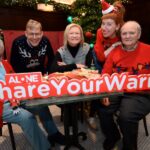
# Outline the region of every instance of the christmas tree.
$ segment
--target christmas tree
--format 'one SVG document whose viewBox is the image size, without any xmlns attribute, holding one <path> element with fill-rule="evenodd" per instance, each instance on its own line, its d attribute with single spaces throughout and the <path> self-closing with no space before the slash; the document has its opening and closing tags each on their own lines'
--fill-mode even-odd
<svg viewBox="0 0 150 150">
<path fill-rule="evenodd" d="M 96 31 L 100 25 L 101 23 L 100 19 L 102 15 L 101 10 L 101 6 L 99 0 L 78 0 L 76 1 L 75 1 L 71 8 L 70 16 L 71 15 L 72 15 L 74 24 L 75 23 L 77 23 L 81 25 L 86 36 L 85 35 L 85 40 L 90 43 L 94 43 L 95 39 L 95 35 Z"/>
<path fill-rule="evenodd" d="M 60 12 L 66 13 L 68 16 L 68 23 L 72 23 L 71 22 L 75 23 L 80 24 L 83 29 L 85 36 L 85 41 L 89 43 L 95 43 L 96 33 L 97 29 L 99 28 L 101 23 L 101 19 L 102 13 L 100 0 L 75 0 L 75 1 L 72 5 L 62 4 L 64 3 L 59 3 L 54 0 L 4 0 L 6 1 L 0 0 L 0 5 L 3 6 L 23 6 L 30 7 L 36 9 L 36 5 L 39 3 L 45 3 L 45 5 L 49 4 L 53 5 L 55 11 Z M 127 3 L 133 1 L 131 0 L 119 0 L 123 3 Z M 115 0 L 106 0 L 108 3 L 113 4 Z"/>
<path fill-rule="evenodd" d="M 94 44 L 95 42 L 96 36 L 96 32 L 97 30 L 100 26 L 101 22 L 102 10 L 100 0 L 76 0 L 71 6 L 65 7 L 67 6 L 62 4 L 58 5 L 58 3 L 53 7 L 57 10 L 55 11 L 63 10 L 67 12 L 68 16 L 67 20 L 69 24 L 70 23 L 75 23 L 80 24 L 83 29 L 85 36 L 85 41 L 89 43 Z M 115 0 L 106 0 L 108 3 L 113 4 Z M 123 3 L 127 3 L 130 1 L 128 0 L 119 0 Z"/>
<path fill-rule="evenodd" d="M 100 26 L 101 22 L 102 10 L 100 0 L 76 0 L 72 6 L 71 9 L 70 13 L 72 16 L 73 17 L 72 22 L 80 24 L 82 26 L 85 36 L 85 38 L 86 42 L 91 43 L 95 43 L 96 36 L 96 32 L 97 30 Z M 106 0 L 108 3 L 112 4 L 117 0 Z M 128 0 L 121 0 L 122 3 L 127 3 L 130 1 Z"/>
</svg>

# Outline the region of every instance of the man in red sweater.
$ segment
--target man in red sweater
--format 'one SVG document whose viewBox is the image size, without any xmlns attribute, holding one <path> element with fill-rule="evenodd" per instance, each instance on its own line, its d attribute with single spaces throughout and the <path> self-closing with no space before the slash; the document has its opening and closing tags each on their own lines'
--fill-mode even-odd
<svg viewBox="0 0 150 150">
<path fill-rule="evenodd" d="M 124 95 L 120 97 L 110 98 L 104 98 L 102 102 L 103 106 L 99 110 L 99 115 L 101 127 L 106 139 L 104 141 L 103 146 L 105 150 L 111 150 L 115 145 L 117 141 L 121 138 L 120 133 L 118 127 L 113 118 L 113 114 L 119 110 L 120 114 L 117 122 L 120 128 L 123 138 L 123 150 L 137 150 L 138 124 L 140 119 L 141 119 L 150 112 L 150 95 L 146 94 L 138 93 L 124 93 Z M 128 21 L 122 26 L 121 31 L 121 35 L 122 45 L 120 45 L 113 50 L 108 57 L 103 68 L 102 73 L 107 73 L 111 74 L 116 72 L 119 73 L 125 72 L 129 72 L 129 74 L 137 75 L 142 74 L 150 74 L 150 45 L 145 44 L 139 41 L 141 33 L 141 27 L 137 22 L 133 21 Z"/>
</svg>

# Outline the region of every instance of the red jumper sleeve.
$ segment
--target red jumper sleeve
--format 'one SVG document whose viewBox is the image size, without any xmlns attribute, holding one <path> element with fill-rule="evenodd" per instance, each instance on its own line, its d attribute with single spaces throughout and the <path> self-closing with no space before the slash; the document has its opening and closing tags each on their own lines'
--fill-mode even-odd
<svg viewBox="0 0 150 150">
<path fill-rule="evenodd" d="M 94 48 L 97 58 L 99 61 L 104 62 L 105 61 L 104 48 L 103 41 L 104 37 L 103 37 L 101 28 L 100 27 L 97 31 L 96 40 L 96 44 L 95 42 Z"/>
<path fill-rule="evenodd" d="M 113 60 L 113 51 L 108 57 L 105 62 L 104 66 L 103 67 L 102 74 L 107 73 L 111 75 L 113 72 L 113 63 L 114 65 Z"/>
</svg>

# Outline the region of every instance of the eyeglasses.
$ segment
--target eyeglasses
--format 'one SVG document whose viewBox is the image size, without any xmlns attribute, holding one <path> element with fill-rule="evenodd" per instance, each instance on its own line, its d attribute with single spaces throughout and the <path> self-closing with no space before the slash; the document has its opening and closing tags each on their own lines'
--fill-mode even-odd
<svg viewBox="0 0 150 150">
<path fill-rule="evenodd" d="M 39 37 L 43 34 L 41 33 L 27 33 L 28 36 L 33 37 Z"/>
</svg>

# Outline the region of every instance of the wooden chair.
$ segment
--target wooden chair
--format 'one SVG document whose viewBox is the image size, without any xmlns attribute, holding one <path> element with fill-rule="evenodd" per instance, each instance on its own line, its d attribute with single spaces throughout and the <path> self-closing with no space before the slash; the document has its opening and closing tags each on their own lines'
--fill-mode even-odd
<svg viewBox="0 0 150 150">
<path fill-rule="evenodd" d="M 11 141 L 12 146 L 12 150 L 16 150 L 16 146 L 14 136 L 12 127 L 11 123 L 8 123 L 4 122 L 3 125 L 7 125 L 8 127 L 8 129 Z M 2 128 L 0 128 L 0 136 L 2 136 Z"/>
</svg>

